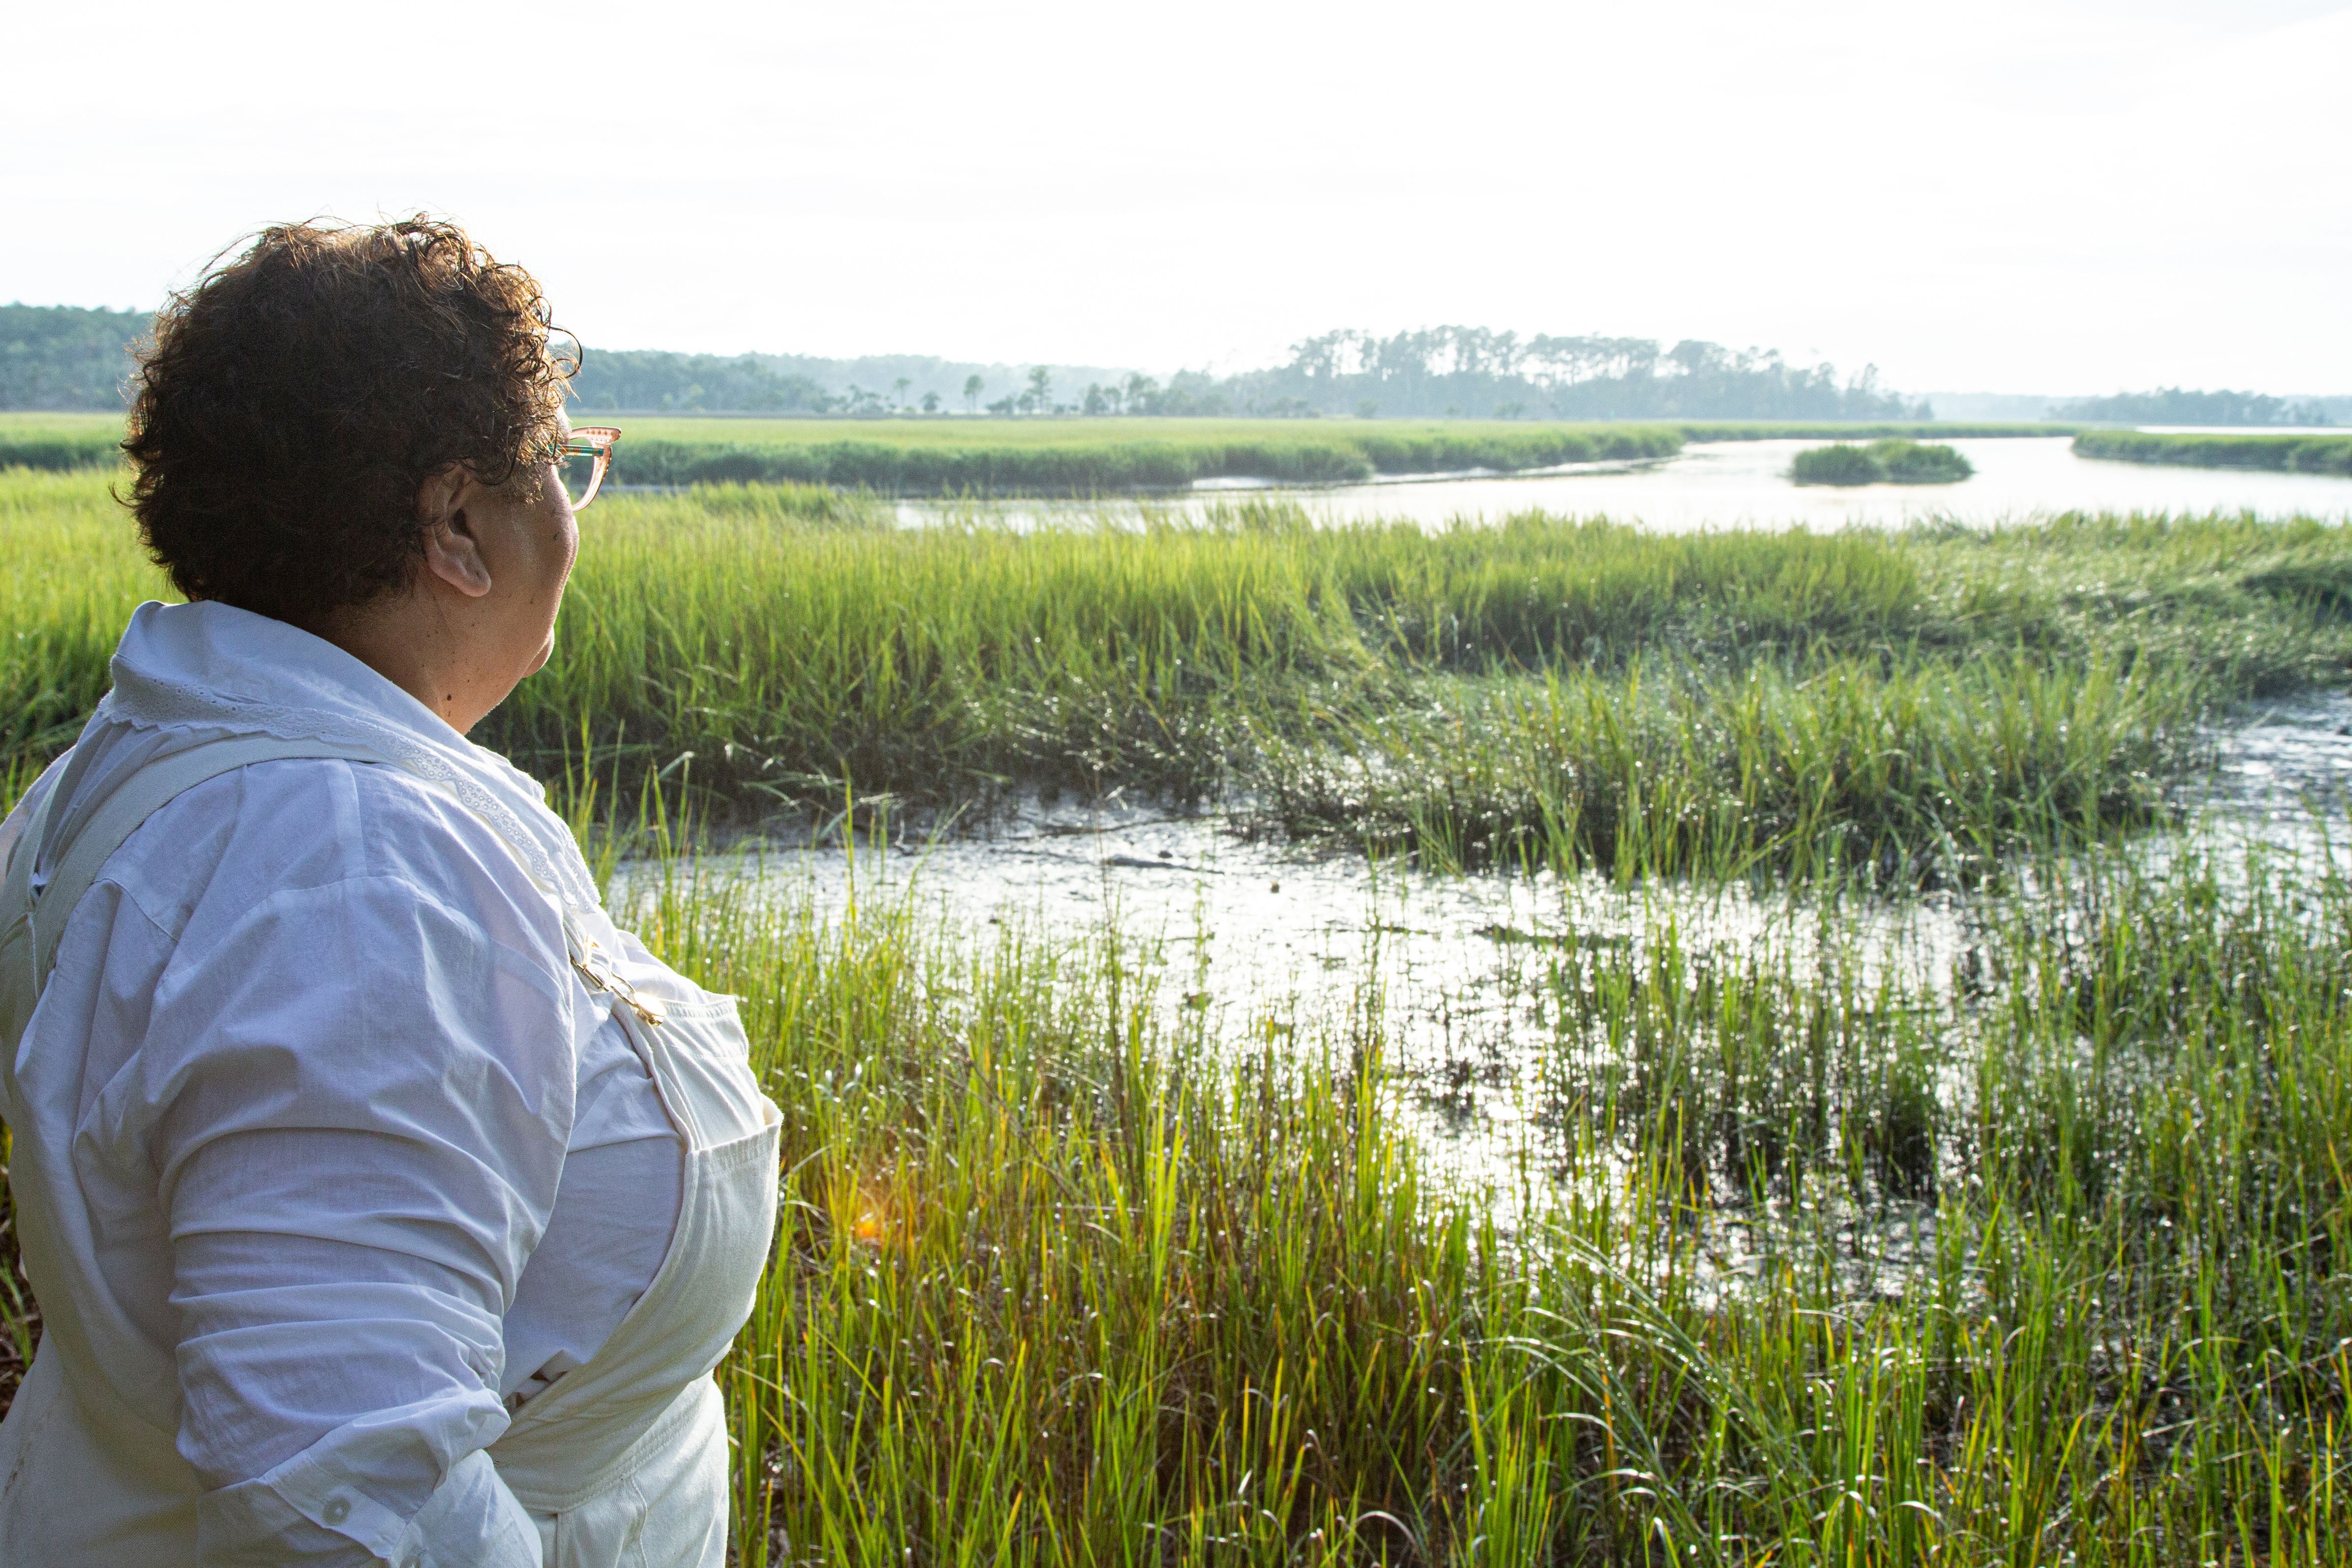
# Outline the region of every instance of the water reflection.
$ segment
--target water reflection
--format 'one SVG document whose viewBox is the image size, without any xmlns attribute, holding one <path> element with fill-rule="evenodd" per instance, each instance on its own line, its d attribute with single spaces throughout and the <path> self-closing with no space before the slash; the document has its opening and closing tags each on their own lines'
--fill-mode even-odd
<svg viewBox="0 0 2352 1568">
<path fill-rule="evenodd" d="M 860 844 L 854 862 L 836 849 L 744 848 L 731 857 L 733 868 L 766 879 L 778 894 L 836 911 L 849 901 L 909 900 L 939 928 L 977 933 L 1005 923 L 1066 938 L 1117 929 L 1151 1004 L 1178 1033 L 1310 1049 L 1342 1046 L 1375 1006 L 1396 1105 L 1456 1175 L 1508 1187 L 1555 1158 L 1577 1131 L 1559 1117 L 1562 1077 L 1608 1072 L 1561 1019 L 1559 985 L 1608 954 L 1644 961 L 1668 946 L 1698 964 L 1832 975 L 1866 989 L 1965 987 L 1988 911 L 1981 901 L 1951 892 L 1901 898 L 1823 895 L 1771 885 L 1616 884 L 1600 874 L 1434 873 L 1346 852 L 1310 853 L 1243 837 L 1221 813 L 1175 815 L 1111 800 L 1082 805 L 1034 803 L 988 836 Z M 2156 871 L 2186 848 L 2228 859 L 2258 853 L 2317 864 L 2352 841 L 2341 826 L 2352 791 L 2352 696 L 2327 693 L 2247 707 L 2213 729 L 2214 765 L 2179 793 L 2189 832 L 2148 835 L 2133 852 Z M 2043 894 L 2030 870 L 2011 894 L 2027 903 Z"/>
</svg>

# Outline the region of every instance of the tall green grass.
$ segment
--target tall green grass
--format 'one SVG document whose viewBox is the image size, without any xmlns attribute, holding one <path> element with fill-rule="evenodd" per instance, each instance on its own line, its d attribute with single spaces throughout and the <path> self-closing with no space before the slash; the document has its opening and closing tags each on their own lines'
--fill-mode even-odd
<svg viewBox="0 0 2352 1568">
<path fill-rule="evenodd" d="M 2334 678 L 2352 664 L 2352 543 L 2340 527 L 2232 519 L 2070 518 L 2010 529 L 1664 536 L 1538 515 L 1433 533 L 1406 525 L 1314 528 L 1295 507 L 1246 503 L 1199 521 L 1089 522 L 1025 533 L 987 522 L 901 530 L 872 497 L 811 487 L 719 486 L 675 496 L 616 496 L 593 508 L 552 663 L 484 725 L 480 737 L 550 776 L 583 760 L 746 816 L 831 807 L 843 788 L 940 810 L 987 804 L 1029 787 L 1250 800 L 1258 823 L 1455 858 L 1684 868 L 1720 853 L 1763 870 L 1835 862 L 1916 872 L 2042 836 L 2147 821 L 2200 717 L 2217 704 Z M 20 474 L 0 480 L 0 548 L 18 635 L 0 646 L 8 758 L 52 755 L 105 685 L 105 655 L 131 603 L 159 588 L 97 478 Z"/>
<path fill-rule="evenodd" d="M 1637 665 L 1621 674 L 1555 669 L 1539 680 L 1430 682 L 1402 713 L 1366 706 L 1343 720 L 1337 740 L 1268 737 L 1254 822 L 1289 832 L 1410 850 L 1437 865 L 1599 866 L 1626 875 L 1734 876 L 1763 869 L 1803 878 L 1859 871 L 1887 882 L 1933 881 L 1986 871 L 2011 852 L 2158 820 L 2166 785 L 2190 760 L 2204 690 L 2191 673 L 2141 664 L 2127 673 L 2105 659 L 2061 668 L 2006 652 L 1952 666 L 1929 664 L 1885 672 L 1878 660 L 1847 658 L 1708 674 L 1670 665 Z"/>
<path fill-rule="evenodd" d="M 1885 540 L 1869 537 L 1653 536 L 1622 527 L 1542 519 L 1432 536 L 1409 527 L 1315 530 L 1282 509 L 1240 509 L 1208 526 L 1013 532 L 988 527 L 910 533 L 782 531 L 748 552 L 739 534 L 675 526 L 606 536 L 589 555 L 567 610 L 557 662 L 498 721 L 504 744 L 530 756 L 563 754 L 589 713 L 595 740 L 739 800 L 830 802 L 842 785 L 933 804 L 980 799 L 1023 781 L 1092 792 L 1127 784 L 1192 800 L 1259 785 L 1285 739 L 1328 744 L 1342 715 L 1392 713 L 1433 674 L 1497 671 L 1518 682 L 1556 664 L 1614 666 L 1648 650 L 1711 662 L 1806 657 L 1815 645 L 1869 646 L 1907 633 L 1926 597 L 1916 572 Z"/>
<path fill-rule="evenodd" d="M 1150 963 L 1111 931 L 1076 945 L 1019 933 L 971 943 L 895 904 L 826 915 L 677 871 L 640 893 L 632 916 L 674 960 L 751 1000 L 756 1059 L 786 1112 L 785 1232 L 752 1320 L 723 1373 L 736 1447 L 737 1552 L 742 1562 L 1116 1561 L 1724 1563 L 2332 1563 L 2352 1519 L 2342 1435 L 2352 1387 L 2343 1131 L 2352 1124 L 2352 892 L 2340 880 L 2259 866 L 2252 877 L 2194 857 L 2160 878 L 2108 857 L 2078 863 L 2032 901 L 1985 907 L 1966 965 L 1875 973 L 1853 947 L 1691 946 L 1663 923 L 1632 945 L 1569 946 L 1528 982 L 1547 1086 L 1507 1228 L 1490 1189 L 1445 1181 L 1395 1123 L 1378 997 L 1335 1016 L 1223 1035 L 1152 1005 Z"/>
<path fill-rule="evenodd" d="M 1677 536 L 1535 516 L 1433 535 L 1408 526 L 1315 529 L 1282 507 L 1238 507 L 1203 525 L 1045 530 L 779 531 L 749 551 L 736 534 L 672 523 L 640 536 L 623 518 L 586 556 L 555 664 L 498 722 L 505 744 L 531 756 L 566 755 L 588 713 L 595 740 L 740 800 L 830 802 L 841 783 L 919 802 L 982 800 L 1008 784 L 1253 798 L 1258 821 L 1454 857 L 1612 863 L 1688 867 L 1702 843 L 1764 868 L 1835 862 L 1908 868 L 2061 831 L 2147 821 L 2197 720 L 2218 703 L 2335 677 L 2352 657 L 2352 634 L 2332 585 L 2352 564 L 2344 529 L 2238 520 L 2079 519 L 2000 531 Z"/>
<path fill-rule="evenodd" d="M 1451 1177 L 1401 1127 L 1380 996 L 1323 1018 L 1156 1006 L 1154 956 L 1118 934 L 965 936 L 897 897 L 829 912 L 683 859 L 640 866 L 615 911 L 687 973 L 746 998 L 755 1067 L 784 1111 L 783 1223 L 751 1320 L 719 1374 L 731 1430 L 735 1559 L 745 1563 L 1155 1560 L 1342 1563 L 2334 1564 L 2352 1516 L 2343 1432 L 2352 1397 L 2352 1299 L 2339 1286 L 2352 1225 L 2342 1146 L 2352 1104 L 2352 885 L 2325 870 L 2185 853 L 2158 872 L 2115 854 L 2050 863 L 2033 890 L 1978 905 L 1965 951 L 1888 967 L 1824 909 L 1818 939 L 1693 943 L 1664 910 L 1632 942 L 1564 943 L 1506 998 L 1529 1018 L 1539 1086 L 1510 1191 Z"/>
<path fill-rule="evenodd" d="M 69 745 L 86 716 L 109 686 L 108 662 L 133 608 L 147 599 L 171 596 L 164 578 L 140 554 L 128 516 L 110 495 L 107 480 L 97 476 L 19 471 L 0 470 L 0 623 L 7 629 L 0 638 L 0 768 L 40 763 Z"/>
<path fill-rule="evenodd" d="M 2326 865 L 2172 846 L 2152 858 L 2101 842 L 2105 826 L 2149 821 L 2214 704 L 2343 676 L 2352 653 L 2352 542 L 2330 524 L 2104 517 L 1992 530 L 1674 537 L 1534 516 L 1480 529 L 1311 528 L 1282 507 L 1238 507 L 1206 525 L 898 530 L 870 497 L 751 486 L 598 505 L 551 664 L 485 736 L 571 786 L 575 821 L 651 779 L 709 805 L 888 789 L 952 800 L 1004 780 L 1238 791 L 1297 830 L 1409 846 L 1439 863 L 1491 859 L 1720 880 L 1779 869 L 1816 890 L 1809 924 L 1706 941 L 1663 894 L 1631 937 L 1580 936 L 1576 909 L 1493 996 L 1531 1068 L 1499 1191 L 1407 1134 L 1413 1095 L 1376 984 L 1327 1015 L 1243 995 L 1204 1010 L 1161 1005 L 1160 955 L 1118 932 L 964 934 L 899 898 L 826 909 L 665 849 L 663 813 L 643 818 L 656 852 L 615 889 L 617 914 L 692 977 L 745 998 L 756 1067 L 786 1113 L 782 1226 L 754 1313 L 725 1367 L 740 1562 L 996 1562 L 2326 1564 L 2352 1529 L 2343 1437 L 2352 1387 L 2346 1129 L 2352 1128 L 2352 883 Z M 0 646 L 17 781 L 95 699 L 122 615 L 157 585 L 96 476 L 0 476 L 0 547 L 14 636 Z M 2016 872 L 1969 894 L 1957 943 L 1876 948 L 1856 935 L 1896 906 L 1839 891 L 1994 857 Z M 0 1291 L 0 1384 L 36 1326 L 22 1291 Z"/>
</svg>

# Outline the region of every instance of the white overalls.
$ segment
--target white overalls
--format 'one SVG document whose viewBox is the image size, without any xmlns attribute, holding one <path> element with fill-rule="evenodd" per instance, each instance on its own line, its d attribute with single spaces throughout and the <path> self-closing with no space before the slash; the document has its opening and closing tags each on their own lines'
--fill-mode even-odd
<svg viewBox="0 0 2352 1568">
<path fill-rule="evenodd" d="M 281 1468 L 274 1484 L 307 1519 L 341 1533 L 397 1567 L 720 1568 L 725 1557 L 730 1466 L 721 1398 L 710 1374 L 748 1315 L 772 1239 L 777 1193 L 778 1112 L 758 1089 L 733 998 L 705 992 L 625 944 L 604 913 L 562 901 L 565 941 L 580 981 L 619 1016 L 685 1145 L 683 1197 L 668 1249 L 649 1287 L 598 1351 L 522 1406 L 501 1437 L 456 1464 L 421 1515 L 406 1521 L 326 1478 L 306 1494 L 299 1464 Z M 84 1284 L 97 1274 L 95 1239 L 103 1218 L 76 1203 L 69 1148 L 73 1104 L 17 1056 L 68 917 L 109 856 L 142 821 L 183 790 L 229 769 L 283 757 L 375 760 L 356 747 L 261 735 L 198 744 L 131 774 L 101 806 L 76 800 L 64 842 L 44 796 L 10 858 L 0 910 L 0 1101 L 14 1135 L 12 1181 L 25 1267 L 46 1313 L 40 1350 L 0 1433 L 0 1568 L 184 1568 L 194 1559 L 199 1479 L 173 1446 L 180 1413 L 170 1344 L 159 1344 Z M 495 1538 L 472 1563 L 449 1563 L 432 1550 L 434 1511 L 481 1500 L 484 1488 L 497 1492 Z M 30 871 L 46 833 L 58 871 L 37 896 Z M 269 1563 L 266 1541 L 236 1561 Z"/>
</svg>

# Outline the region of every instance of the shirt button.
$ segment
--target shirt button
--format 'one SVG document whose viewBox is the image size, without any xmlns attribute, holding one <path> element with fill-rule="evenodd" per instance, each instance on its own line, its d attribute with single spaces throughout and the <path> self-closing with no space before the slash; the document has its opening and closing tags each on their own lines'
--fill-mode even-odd
<svg viewBox="0 0 2352 1568">
<path fill-rule="evenodd" d="M 351 1511 L 351 1502 L 345 1498 L 337 1495 L 328 1501 L 322 1511 L 322 1517 L 328 1525 L 339 1525 L 347 1520 Z"/>
</svg>

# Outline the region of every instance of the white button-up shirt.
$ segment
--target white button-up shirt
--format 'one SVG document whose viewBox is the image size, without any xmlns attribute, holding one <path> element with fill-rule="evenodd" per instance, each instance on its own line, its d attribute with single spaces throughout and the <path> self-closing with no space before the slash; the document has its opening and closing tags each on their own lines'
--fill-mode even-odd
<svg viewBox="0 0 2352 1568">
<path fill-rule="evenodd" d="M 626 1036 L 569 967 L 558 902 L 594 898 L 575 849 L 531 783 L 355 659 L 293 627 L 222 605 L 142 606 L 116 656 L 116 691 L 86 730 L 66 787 L 88 789 L 173 747 L 239 730 L 355 738 L 439 768 L 446 793 L 397 768 L 320 758 L 267 762 L 199 784 L 155 813 L 114 855 L 68 925 L 47 989 L 18 1053 L 19 1113 L 39 1117 L 47 1146 L 70 1149 L 75 1198 L 95 1217 L 96 1251 L 74 1290 L 96 1291 L 177 1369 L 178 1448 L 205 1486 L 198 1537 L 245 1562 L 365 1563 L 386 1522 L 430 1520 L 436 1557 L 461 1563 L 503 1505 L 476 1479 L 426 1510 L 452 1467 L 500 1435 L 512 1406 L 593 1354 L 657 1270 L 678 1208 L 681 1146 Z M 21 830 L 22 806 L 0 830 L 0 853 Z"/>
</svg>

